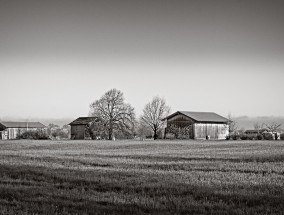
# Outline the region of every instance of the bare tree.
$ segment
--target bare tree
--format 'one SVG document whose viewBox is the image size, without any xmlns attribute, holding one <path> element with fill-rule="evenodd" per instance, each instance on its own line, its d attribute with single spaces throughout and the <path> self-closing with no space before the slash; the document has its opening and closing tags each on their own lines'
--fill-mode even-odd
<svg viewBox="0 0 284 215">
<path fill-rule="evenodd" d="M 108 133 L 105 131 L 107 130 L 105 125 L 102 119 L 97 118 L 97 120 L 94 120 L 88 123 L 85 127 L 85 135 L 86 137 L 90 136 L 90 138 L 95 139 L 108 139 Z"/>
<path fill-rule="evenodd" d="M 124 134 L 129 134 L 133 132 L 134 123 L 135 117 L 134 108 L 124 102 L 124 97 L 122 92 L 116 89 L 112 89 L 105 93 L 100 99 L 93 102 L 90 106 L 90 115 L 97 117 L 101 119 L 106 130 L 107 136 L 110 141 L 113 137 L 114 131 L 121 132 Z"/>
<path fill-rule="evenodd" d="M 265 127 L 264 123 L 260 124 L 258 123 L 254 123 L 254 129 L 258 131 L 259 131 Z"/>
<path fill-rule="evenodd" d="M 55 133 L 53 132 L 57 130 L 61 128 L 59 127 L 61 126 L 51 123 L 49 125 L 48 123 L 47 129 L 47 133 L 48 135 L 52 135 L 52 133 Z"/>
<path fill-rule="evenodd" d="M 238 127 L 237 123 L 233 118 L 231 114 L 232 113 L 229 113 L 227 118 L 229 119 L 228 126 L 229 124 L 229 132 L 230 134 L 238 132 L 237 131 Z"/>
<path fill-rule="evenodd" d="M 164 124 L 165 123 L 161 120 L 168 116 L 170 109 L 166 104 L 166 100 L 157 96 L 153 98 L 152 101 L 147 104 L 146 105 L 143 110 L 143 114 L 140 119 L 143 123 L 144 123 L 149 127 L 150 127 L 154 134 L 154 139 L 156 140 L 158 136 L 158 133 Z"/>
<path fill-rule="evenodd" d="M 136 129 L 136 133 L 138 136 L 139 138 L 140 136 L 140 140 L 144 140 L 146 138 L 150 136 L 152 136 L 152 129 L 140 119 L 138 123 L 137 121 Z"/>
<path fill-rule="evenodd" d="M 265 126 L 268 130 L 272 132 L 276 132 L 280 130 L 281 130 L 282 123 L 281 125 L 281 123 L 273 122 L 269 124 L 265 124 Z"/>
</svg>

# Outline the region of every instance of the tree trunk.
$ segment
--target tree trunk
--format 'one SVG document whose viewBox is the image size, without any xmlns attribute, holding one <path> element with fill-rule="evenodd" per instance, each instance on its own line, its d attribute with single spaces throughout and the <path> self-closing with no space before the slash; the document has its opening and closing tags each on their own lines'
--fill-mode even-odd
<svg viewBox="0 0 284 215">
<path fill-rule="evenodd" d="M 108 138 L 110 140 L 112 140 L 112 129 L 109 129 L 109 133 Z"/>
<path fill-rule="evenodd" d="M 156 140 L 158 136 L 157 133 L 157 129 L 155 125 L 154 128 L 154 140 Z"/>
<path fill-rule="evenodd" d="M 109 135 L 108 139 L 111 140 L 112 140 L 113 128 L 112 122 L 110 121 L 109 133 L 108 137 Z"/>
</svg>

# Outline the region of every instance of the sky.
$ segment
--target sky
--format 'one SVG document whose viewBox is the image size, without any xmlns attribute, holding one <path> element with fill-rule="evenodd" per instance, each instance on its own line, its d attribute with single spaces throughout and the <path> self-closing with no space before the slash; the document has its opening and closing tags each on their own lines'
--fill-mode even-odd
<svg viewBox="0 0 284 215">
<path fill-rule="evenodd" d="M 282 97 L 284 90 L 284 0 L 142 0 L 32 0 L 0 0 L 0 86 L 1 90 L 0 109 L 0 119 L 4 117 L 37 118 L 75 118 L 88 115 L 90 104 L 114 87 L 124 93 L 125 101 L 134 107 L 138 117 L 147 102 L 157 95 L 165 98 L 172 111 L 182 110 L 191 111 L 211 111 L 227 117 L 229 112 L 234 116 L 284 116 L 284 101 Z"/>
</svg>

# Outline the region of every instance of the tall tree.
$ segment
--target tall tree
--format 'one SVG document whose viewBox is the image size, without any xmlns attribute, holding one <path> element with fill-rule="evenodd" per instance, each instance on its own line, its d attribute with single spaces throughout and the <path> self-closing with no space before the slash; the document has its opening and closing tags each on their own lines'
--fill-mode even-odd
<svg viewBox="0 0 284 215">
<path fill-rule="evenodd" d="M 55 133 L 53 132 L 57 130 L 61 128 L 59 127 L 61 126 L 51 123 L 49 125 L 48 123 L 47 129 L 47 133 L 48 135 L 52 135 L 52 133 Z"/>
<path fill-rule="evenodd" d="M 151 138 L 153 131 L 152 133 L 152 129 L 145 123 L 141 120 L 140 119 L 138 123 L 137 121 L 136 128 L 136 133 L 138 136 L 139 138 L 140 136 L 140 140 L 144 140 L 146 138 L 150 136 Z"/>
<path fill-rule="evenodd" d="M 282 123 L 281 125 L 281 123 L 274 122 L 272 122 L 268 124 L 265 124 L 265 126 L 269 131 L 273 132 L 277 132 L 281 130 Z"/>
<path fill-rule="evenodd" d="M 258 132 L 265 127 L 265 124 L 263 123 L 261 124 L 257 122 L 255 123 L 254 124 L 254 129 L 258 131 Z"/>
<path fill-rule="evenodd" d="M 170 107 L 166 105 L 166 100 L 157 96 L 153 98 L 152 101 L 145 105 L 144 109 L 143 110 L 143 114 L 140 119 L 140 120 L 148 126 L 150 127 L 154 134 L 154 139 L 157 139 L 158 135 L 157 136 L 158 133 L 161 129 L 164 124 L 165 123 L 161 120 L 163 119 L 168 116 L 168 115 L 170 111 Z"/>
<path fill-rule="evenodd" d="M 116 89 L 111 89 L 103 95 L 100 99 L 93 102 L 90 106 L 90 115 L 100 118 L 102 121 L 107 134 L 110 141 L 113 138 L 114 132 L 120 132 L 124 134 L 131 134 L 133 131 L 135 117 L 134 108 L 124 102 L 124 97 L 122 92 Z"/>
<path fill-rule="evenodd" d="M 238 125 L 237 123 L 233 118 L 231 114 L 232 113 L 229 113 L 227 118 L 229 119 L 228 123 L 229 127 L 229 133 L 231 134 L 236 133 L 238 129 Z"/>
</svg>

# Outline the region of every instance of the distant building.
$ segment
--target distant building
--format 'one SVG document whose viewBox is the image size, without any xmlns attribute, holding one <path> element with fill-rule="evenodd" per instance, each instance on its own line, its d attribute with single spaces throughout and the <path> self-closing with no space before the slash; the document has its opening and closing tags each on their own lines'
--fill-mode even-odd
<svg viewBox="0 0 284 215">
<path fill-rule="evenodd" d="M 26 131 L 33 130 L 42 129 L 46 129 L 46 126 L 39 122 L 0 122 L 0 139 L 17 139 L 19 135 Z"/>
<path fill-rule="evenodd" d="M 90 123 L 96 121 L 97 121 L 98 118 L 96 117 L 80 117 L 68 124 L 71 126 L 71 139 L 83 140 L 86 139 L 86 126 Z"/>
<path fill-rule="evenodd" d="M 251 135 L 255 136 L 259 134 L 263 135 L 265 139 L 266 138 L 268 137 L 266 136 L 271 136 L 273 140 L 280 140 L 280 133 L 276 131 L 270 131 L 269 129 L 263 128 L 265 129 L 255 130 L 246 130 L 244 133 L 248 135 Z"/>
<path fill-rule="evenodd" d="M 269 132 L 269 129 L 263 129 L 257 130 L 249 129 L 251 130 L 247 130 L 243 133 L 248 134 L 255 134 L 253 135 L 261 134 L 265 132 Z"/>
<path fill-rule="evenodd" d="M 196 112 L 182 111 L 178 111 L 165 118 L 167 126 L 165 130 L 165 135 L 170 132 L 171 125 L 180 128 L 188 128 L 188 138 L 193 139 L 226 139 L 226 136 L 229 135 L 229 124 L 228 126 L 229 119 L 228 119 L 217 114 L 212 112 Z"/>
</svg>

